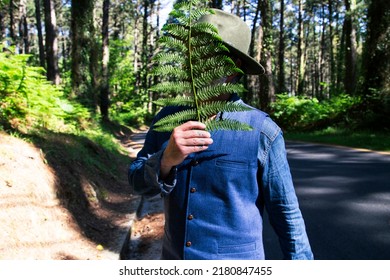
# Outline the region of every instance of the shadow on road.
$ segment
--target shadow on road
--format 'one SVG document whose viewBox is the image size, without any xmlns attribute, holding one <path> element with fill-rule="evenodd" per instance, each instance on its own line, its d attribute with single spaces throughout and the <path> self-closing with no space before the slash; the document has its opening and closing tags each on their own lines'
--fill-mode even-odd
<svg viewBox="0 0 390 280">
<path fill-rule="evenodd" d="M 294 142 L 287 142 L 288 157 L 294 181 L 302 212 L 305 219 L 307 230 L 314 254 L 316 259 L 346 260 L 369 259 L 390 259 L 390 156 L 344 148 Z M 280 259 L 276 238 L 268 227 L 265 231 L 266 247 L 269 259 Z"/>
</svg>

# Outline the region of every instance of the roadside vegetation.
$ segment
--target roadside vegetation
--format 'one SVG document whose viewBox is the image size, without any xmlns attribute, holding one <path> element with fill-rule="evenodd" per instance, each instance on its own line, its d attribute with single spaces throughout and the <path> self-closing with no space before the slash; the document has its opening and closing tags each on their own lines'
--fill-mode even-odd
<svg viewBox="0 0 390 280">
<path fill-rule="evenodd" d="M 390 152 L 390 132 L 360 131 L 354 131 L 338 128 L 334 128 L 330 127 L 324 130 L 309 132 L 289 132 L 285 133 L 285 138 L 288 140 L 311 142 L 336 145 L 350 147 L 354 148 L 365 149 L 382 152 Z"/>
<path fill-rule="evenodd" d="M 133 129 L 149 122 L 150 116 L 146 111 L 138 107 L 129 107 L 125 110 L 112 108 L 112 121 L 103 121 L 98 111 L 92 109 L 76 98 L 70 98 L 66 87 L 56 86 L 46 80 L 44 68 L 29 66 L 30 55 L 13 55 L 0 52 L 0 99 L 1 103 L 0 114 L 0 129 L 30 141 L 41 139 L 43 143 L 54 134 L 70 137 L 81 137 L 112 154 L 120 155 L 127 154 L 117 140 L 127 134 L 131 133 Z M 382 102 L 381 106 L 364 106 L 368 102 L 359 96 L 351 96 L 343 94 L 321 101 L 303 96 L 290 96 L 286 94 L 280 94 L 270 107 L 271 115 L 283 129 L 287 139 L 327 143 L 384 151 L 389 151 L 390 144 L 388 116 L 389 100 L 382 97 L 376 99 Z M 89 154 L 74 146 L 68 148 L 68 157 L 83 155 L 83 165 L 100 165 L 93 159 L 84 158 Z M 373 98 L 368 104 L 374 104 L 377 100 Z M 385 108 L 381 110 L 375 110 L 371 108 Z M 106 167 L 98 167 L 102 170 Z"/>
<path fill-rule="evenodd" d="M 272 105 L 272 116 L 284 130 L 285 138 L 289 140 L 295 140 L 338 145 L 372 150 L 390 152 L 390 137 L 389 118 L 385 111 L 375 111 L 365 106 L 365 100 L 357 96 L 340 95 L 321 102 L 315 98 L 299 97 L 283 94 L 278 96 L 276 101 Z M 389 100 L 383 99 L 387 104 L 383 105 L 389 107 Z"/>
</svg>

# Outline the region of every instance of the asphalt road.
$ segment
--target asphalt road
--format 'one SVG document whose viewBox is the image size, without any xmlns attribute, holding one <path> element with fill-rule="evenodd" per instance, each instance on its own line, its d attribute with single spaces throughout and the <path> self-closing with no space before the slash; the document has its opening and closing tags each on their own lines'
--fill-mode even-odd
<svg viewBox="0 0 390 280">
<path fill-rule="evenodd" d="M 390 260 L 390 155 L 385 155 L 372 152 L 365 152 L 352 149 L 296 142 L 287 142 L 286 144 L 289 161 L 297 194 L 315 259 L 330 260 Z M 276 237 L 268 223 L 266 221 L 264 233 L 265 247 L 267 259 L 281 259 L 282 255 Z"/>
</svg>

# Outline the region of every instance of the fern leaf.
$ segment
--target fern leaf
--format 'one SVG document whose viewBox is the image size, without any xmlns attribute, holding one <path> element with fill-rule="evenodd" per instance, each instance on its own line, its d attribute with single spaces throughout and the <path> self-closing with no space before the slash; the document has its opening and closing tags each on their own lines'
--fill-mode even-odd
<svg viewBox="0 0 390 280">
<path fill-rule="evenodd" d="M 219 112 L 240 112 L 252 110 L 253 109 L 241 103 L 233 102 L 217 101 L 213 101 L 215 102 L 208 102 L 202 105 L 200 111 L 201 115 L 206 119 L 210 117 L 211 116 L 215 115 Z"/>
<path fill-rule="evenodd" d="M 216 120 L 209 120 L 205 122 L 206 126 L 206 130 L 210 131 L 221 130 L 226 130 L 245 131 L 249 131 L 253 129 L 250 125 L 234 120 L 226 119 L 222 121 Z"/>
<path fill-rule="evenodd" d="M 219 55 L 217 55 L 213 57 L 205 58 L 198 62 L 199 63 L 194 63 L 193 67 L 196 72 L 201 72 L 206 70 L 215 69 L 224 65 L 225 64 L 229 64 L 234 67 L 235 67 L 235 65 L 231 58 L 230 58 L 223 54 Z"/>
<path fill-rule="evenodd" d="M 211 24 L 203 22 L 198 22 L 194 24 L 193 23 L 192 29 L 193 35 L 193 39 L 195 39 L 194 43 L 196 44 L 196 39 L 200 39 L 212 41 L 218 42 L 222 42 L 222 38 L 219 36 L 218 31 L 215 26 Z"/>
<path fill-rule="evenodd" d="M 177 51 L 181 52 L 186 52 L 188 51 L 187 47 L 183 44 L 183 42 L 176 38 L 163 36 L 159 39 L 159 43 L 160 43 L 167 48 L 179 50 Z"/>
<path fill-rule="evenodd" d="M 191 84 L 187 82 L 183 81 L 181 82 L 164 82 L 155 85 L 148 89 L 150 90 L 150 91 L 163 93 L 164 94 L 171 94 L 174 96 L 181 94 L 183 95 L 187 95 L 191 93 Z"/>
<path fill-rule="evenodd" d="M 214 81 L 222 77 L 227 77 L 239 71 L 239 68 L 234 68 L 222 66 L 223 67 L 220 67 L 199 73 L 198 77 L 195 78 L 193 82 L 194 82 L 196 88 L 202 88 L 207 86 Z"/>
<path fill-rule="evenodd" d="M 154 61 L 161 64 L 163 63 L 166 64 L 176 64 L 180 65 L 185 63 L 185 58 L 178 53 L 159 53 L 153 57 L 153 61 Z"/>
<path fill-rule="evenodd" d="M 219 43 L 217 44 L 201 46 L 197 46 L 199 47 L 193 49 L 192 52 L 192 58 L 197 60 L 211 57 L 211 55 L 215 56 L 216 54 L 229 52 L 225 45 L 221 44 L 223 43 Z"/>
<path fill-rule="evenodd" d="M 161 106 L 192 106 L 194 101 L 193 97 L 185 96 L 176 96 L 178 97 L 170 98 L 162 98 L 156 101 L 154 101 L 155 104 Z"/>
<path fill-rule="evenodd" d="M 215 85 L 211 85 L 203 88 L 198 91 L 198 96 L 200 101 L 204 101 L 212 99 L 213 97 L 225 94 L 242 93 L 246 91 L 246 89 L 240 84 L 217 84 Z"/>
<path fill-rule="evenodd" d="M 225 85 L 215 84 L 219 79 L 235 74 L 243 73 L 228 56 L 229 50 L 218 33 L 218 29 L 212 24 L 198 21 L 204 15 L 214 13 L 212 9 L 208 9 L 206 0 L 186 0 L 176 3 L 170 15 L 173 19 L 173 23 L 165 24 L 163 28 L 163 35 L 159 41 L 161 45 L 162 52 L 153 58 L 157 64 L 152 74 L 162 79 L 162 81 L 148 90 L 160 93 L 166 96 L 154 103 L 163 106 L 184 106 L 190 108 L 165 117 L 157 122 L 154 129 L 158 131 L 170 131 L 176 126 L 188 120 L 206 121 L 209 117 L 220 112 L 236 112 L 248 110 L 249 107 L 239 104 L 223 101 L 216 101 L 220 95 L 244 92 L 243 86 L 230 84 Z M 209 130 L 220 129 L 248 130 L 249 126 L 235 121 L 229 121 L 224 124 L 225 120 L 216 123 L 207 121 Z"/>
<path fill-rule="evenodd" d="M 173 122 L 171 123 L 166 124 L 163 126 L 154 126 L 153 129 L 154 130 L 158 132 L 170 132 L 178 126 L 182 124 L 181 122 L 176 122 L 178 123 Z"/>
<path fill-rule="evenodd" d="M 186 110 L 180 111 L 174 114 L 169 115 L 163 118 L 156 122 L 154 126 L 156 127 L 160 127 L 160 129 L 162 129 L 170 124 L 176 124 L 176 126 L 183 123 L 184 122 L 192 119 L 193 120 L 197 118 L 197 113 L 195 109 L 188 109 Z"/>
<path fill-rule="evenodd" d="M 188 35 L 188 28 L 184 26 L 176 24 L 169 24 L 165 26 L 163 30 L 168 34 L 174 37 L 175 39 L 184 41 L 185 40 L 187 39 Z"/>
<path fill-rule="evenodd" d="M 183 69 L 178 68 L 171 65 L 166 65 L 153 69 L 151 73 L 153 75 L 165 77 L 173 76 L 178 78 L 179 79 L 189 79 L 188 72 Z"/>
</svg>

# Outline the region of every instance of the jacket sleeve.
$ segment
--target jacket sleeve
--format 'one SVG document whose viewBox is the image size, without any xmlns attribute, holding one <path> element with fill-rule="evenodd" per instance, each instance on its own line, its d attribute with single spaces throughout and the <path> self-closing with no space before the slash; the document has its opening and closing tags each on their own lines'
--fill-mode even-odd
<svg viewBox="0 0 390 280">
<path fill-rule="evenodd" d="M 303 217 L 300 210 L 298 200 L 295 191 L 289 166 L 286 153 L 285 144 L 282 133 L 279 128 L 271 130 L 265 126 L 265 136 L 262 143 L 264 148 L 261 157 L 263 166 L 262 181 L 261 183 L 264 202 L 271 224 L 278 236 L 281 248 L 285 259 L 313 259 L 313 255 L 311 249 L 306 231 Z M 272 126 L 273 122 L 267 119 L 265 125 Z"/>
<path fill-rule="evenodd" d="M 162 135 L 157 135 L 157 133 L 151 129 L 147 133 L 144 145 L 140 152 L 137 155 L 137 157 L 131 164 L 128 171 L 128 178 L 130 186 L 135 194 L 149 196 L 153 196 L 159 193 L 168 194 L 172 191 L 176 184 L 176 169 L 172 169 L 171 174 L 163 181 L 159 178 L 160 172 L 160 161 L 165 149 L 164 146 L 159 147 L 157 139 L 161 139 Z"/>
</svg>

